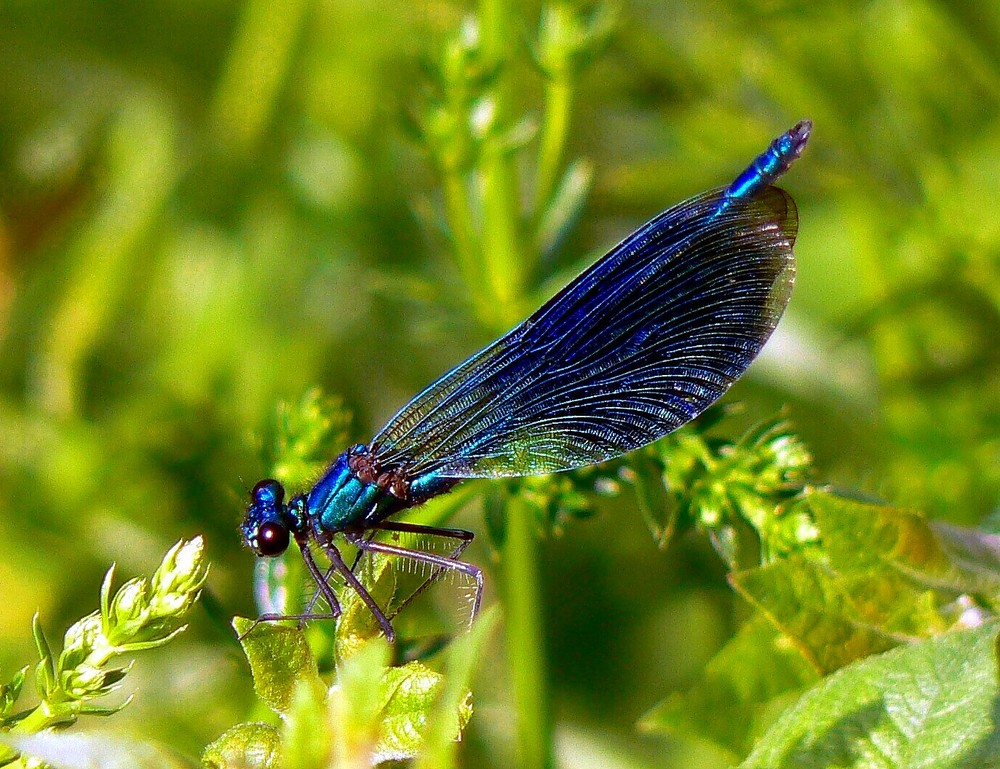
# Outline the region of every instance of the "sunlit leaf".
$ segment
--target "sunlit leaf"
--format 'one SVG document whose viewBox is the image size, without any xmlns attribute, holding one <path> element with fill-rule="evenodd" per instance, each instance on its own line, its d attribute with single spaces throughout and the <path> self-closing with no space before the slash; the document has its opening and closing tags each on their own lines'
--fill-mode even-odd
<svg viewBox="0 0 1000 769">
<path fill-rule="evenodd" d="M 911 769 L 915 767 L 948 767 L 952 769 L 985 769 L 1000 766 L 1000 734 L 996 720 L 996 702 L 1000 692 L 997 664 L 997 623 L 990 623 L 978 628 L 953 633 L 860 661 L 818 683 L 779 719 L 741 765 L 742 769 L 820 769 L 831 766 L 840 769 Z"/>
<path fill-rule="evenodd" d="M 299 629 L 267 622 L 257 622 L 237 616 L 232 625 L 241 638 L 241 643 L 251 667 L 255 691 L 265 703 L 279 714 L 285 714 L 291 705 L 298 682 L 303 681 L 321 692 L 324 687 L 317 670 L 314 658 L 303 633 Z"/>
<path fill-rule="evenodd" d="M 202 763 L 208 769 L 277 769 L 280 765 L 280 739 L 279 730 L 270 724 L 258 723 L 244 723 L 231 728 L 207 746 L 202 756 Z"/>
</svg>

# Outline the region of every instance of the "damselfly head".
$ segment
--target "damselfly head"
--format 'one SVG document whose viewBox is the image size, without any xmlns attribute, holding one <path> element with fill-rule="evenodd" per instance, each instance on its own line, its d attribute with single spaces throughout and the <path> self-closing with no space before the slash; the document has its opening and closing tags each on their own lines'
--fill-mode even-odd
<svg viewBox="0 0 1000 769">
<path fill-rule="evenodd" d="M 270 478 L 257 483 L 251 491 L 251 499 L 241 528 L 245 542 L 259 556 L 276 556 L 282 554 L 287 548 L 290 542 L 290 515 L 284 503 L 285 490 L 280 483 Z"/>
</svg>

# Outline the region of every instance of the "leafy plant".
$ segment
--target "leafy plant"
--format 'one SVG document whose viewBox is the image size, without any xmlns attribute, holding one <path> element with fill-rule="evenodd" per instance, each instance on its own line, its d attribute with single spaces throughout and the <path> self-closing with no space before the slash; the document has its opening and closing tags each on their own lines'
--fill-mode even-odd
<svg viewBox="0 0 1000 769">
<path fill-rule="evenodd" d="M 280 719 L 280 726 L 260 721 L 235 726 L 206 748 L 202 762 L 212 769 L 243 767 L 310 769 L 361 767 L 420 756 L 424 765 L 439 767 L 455 765 L 448 746 L 459 738 L 472 713 L 472 695 L 466 686 L 474 664 L 496 618 L 492 612 L 480 618 L 472 632 L 453 643 L 448 655 L 448 678 L 417 660 L 390 666 L 391 650 L 382 638 L 371 638 L 363 644 L 353 644 L 350 653 L 339 657 L 334 684 L 329 687 L 320 679 L 318 668 L 304 634 L 299 629 L 238 619 L 233 622 L 251 666 L 257 695 Z M 341 633 L 354 632 L 343 619 L 339 624 Z"/>
<path fill-rule="evenodd" d="M 746 766 L 871 766 L 871 743 L 880 743 L 885 728 L 902 729 L 885 766 L 908 765 L 914 761 L 953 766 L 982 766 L 982 745 L 996 739 L 994 732 L 971 726 L 982 721 L 978 712 L 994 695 L 976 701 L 959 694 L 946 704 L 942 692 L 961 692 L 972 667 L 984 678 L 977 686 L 983 692 L 996 690 L 996 675 L 993 646 L 997 639 L 996 610 L 1000 596 L 1000 549 L 993 534 L 930 522 L 912 511 L 850 500 L 822 491 L 813 491 L 794 503 L 790 514 L 813 522 L 810 546 L 750 569 L 732 572 L 730 582 L 757 610 L 742 629 L 706 667 L 703 678 L 686 693 L 670 696 L 646 715 L 639 725 L 646 730 L 688 734 L 713 741 L 736 756 L 752 755 Z M 903 716 L 894 701 L 925 717 L 953 719 L 938 740 L 917 738 L 923 726 L 898 724 Z M 920 666 L 935 668 L 938 679 L 913 689 L 900 688 L 904 680 L 921 677 Z M 818 725 L 804 710 L 829 707 L 842 715 Z M 796 695 L 811 686 L 798 705 L 769 728 L 760 742 L 765 727 Z M 973 752 L 952 765 L 950 755 L 960 747 Z M 778 744 L 785 753 L 780 761 L 770 752 Z M 909 648 L 896 654 L 880 654 L 901 645 Z M 843 669 L 841 677 L 823 678 Z"/>
<path fill-rule="evenodd" d="M 73 738 L 63 741 L 53 736 L 39 739 L 25 738 L 56 727 L 65 728 L 86 715 L 111 716 L 127 706 L 131 697 L 116 704 L 104 704 L 103 698 L 119 689 L 131 666 L 111 667 L 117 658 L 164 646 L 187 628 L 179 623 L 197 599 L 207 576 L 201 537 L 173 545 L 149 581 L 138 577 L 128 581 L 111 596 L 115 567 L 108 569 L 101 588 L 100 609 L 73 624 L 65 633 L 62 651 L 55 656 L 36 613 L 32 627 L 39 658 L 35 671 L 35 687 L 41 702 L 28 710 L 13 712 L 26 678 L 27 667 L 20 669 L 0 690 L 0 727 L 6 747 L 0 755 L 0 765 L 35 766 L 34 755 L 67 767 L 66 759 L 87 760 L 80 753 L 82 744 Z M 83 752 L 110 757 L 116 749 L 98 741 Z"/>
<path fill-rule="evenodd" d="M 0 714 L 7 757 L 21 752 L 54 765 L 192 765 L 150 742 L 65 728 L 69 720 L 116 697 L 92 698 L 129 667 L 114 657 L 63 680 L 56 648 L 46 680 L 59 724 L 23 735 L 17 724 L 47 724 L 48 710 L 28 706 L 29 617 L 78 628 L 80 664 L 102 660 L 78 618 L 108 563 L 106 531 L 131 543 L 156 542 L 179 520 L 207 534 L 215 549 L 214 615 L 250 614 L 250 559 L 233 528 L 253 463 L 297 488 L 431 379 L 534 308 L 617 237 L 667 204 L 723 180 L 791 120 L 811 116 L 817 132 L 789 187 L 799 207 L 798 274 L 793 304 L 766 354 L 734 393 L 756 415 L 788 410 L 753 427 L 725 408 L 625 461 L 555 477 L 462 486 L 412 515 L 430 522 L 485 514 L 491 553 L 471 552 L 500 590 L 508 663 L 477 653 L 476 715 L 464 729 L 463 763 L 493 766 L 596 762 L 609 766 L 994 766 L 994 635 L 1000 383 L 998 359 L 1000 69 L 995 56 L 1000 9 L 989 3 L 545 3 L 539 8 L 492 0 L 475 5 L 326 3 L 147 4 L 122 14 L 118 5 L 65 0 L 42 14 L 34 4 L 6 3 L 0 12 L 0 360 L 0 559 L 2 658 Z M 293 694 L 281 716 L 255 698 L 210 623 L 193 623 L 184 670 L 196 671 L 151 710 L 143 697 L 112 723 L 160 738 L 191 756 L 233 723 L 257 735 L 253 749 L 307 762 L 335 699 L 329 691 L 356 654 L 361 707 L 391 672 L 414 660 L 445 677 L 415 708 L 428 723 L 417 763 L 447 763 L 468 675 L 446 659 L 463 637 L 420 639 L 421 607 L 402 613 L 399 658 L 384 663 L 365 611 L 348 606 L 340 627 L 317 621 L 303 631 L 323 689 Z M 276 607 L 308 602 L 295 557 L 258 568 L 257 598 Z M 320 383 L 344 399 L 293 398 L 256 455 L 243 431 L 266 422 L 276 403 Z M 352 719 L 352 745 L 376 745 L 384 712 Z M 374 561 L 364 579 L 389 600 L 398 589 L 393 573 Z M 642 709 L 654 745 L 634 739 L 633 720 Z"/>
</svg>

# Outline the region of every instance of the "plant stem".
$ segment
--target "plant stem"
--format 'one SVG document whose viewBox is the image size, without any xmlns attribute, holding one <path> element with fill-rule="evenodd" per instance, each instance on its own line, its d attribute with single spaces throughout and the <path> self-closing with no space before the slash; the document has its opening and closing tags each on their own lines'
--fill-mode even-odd
<svg viewBox="0 0 1000 769">
<path fill-rule="evenodd" d="M 550 77 L 546 82 L 545 97 L 545 107 L 541 129 L 537 171 L 537 178 L 533 216 L 536 222 L 540 220 L 549 204 L 556 186 L 565 146 L 571 112 L 573 89 L 570 82 L 563 78 Z"/>
<path fill-rule="evenodd" d="M 512 677 L 517 718 L 517 765 L 523 769 L 548 769 L 554 765 L 552 750 L 552 730 L 547 683 L 545 649 L 542 627 L 542 611 L 537 569 L 538 547 L 532 510 L 520 495 L 507 498 L 506 535 L 503 556 L 503 577 L 505 590 L 506 634 L 508 662 Z"/>
<path fill-rule="evenodd" d="M 13 726 L 10 731 L 14 734 L 34 734 L 39 732 L 54 725 L 51 715 L 52 710 L 48 702 L 42 702 L 27 715 Z"/>
<path fill-rule="evenodd" d="M 483 188 L 483 264 L 494 309 L 494 330 L 504 330 L 519 319 L 518 301 L 523 292 L 523 277 L 526 271 L 525 258 L 520 242 L 520 230 L 518 184 L 513 152 L 501 147 L 481 158 L 481 173 Z M 480 0 L 480 13 L 484 55 L 501 66 L 509 68 L 511 60 L 510 50 L 511 32 L 510 12 L 506 0 Z M 510 72 L 503 72 L 495 91 L 495 123 L 502 128 L 507 125 L 510 109 Z"/>
<path fill-rule="evenodd" d="M 228 149 L 243 153 L 251 150 L 266 132 L 293 56 L 298 38 L 312 4 L 307 0 L 288 0 L 282 3 L 272 3 L 267 0 L 247 0 L 243 6 L 240 20 L 211 109 L 210 119 L 215 135 Z"/>
<path fill-rule="evenodd" d="M 517 716 L 518 766 L 527 769 L 546 769 L 553 765 L 551 730 L 537 568 L 537 549 L 532 512 L 521 498 L 507 498 L 507 531 L 503 557 L 503 572 L 506 585 L 506 632 L 509 665 L 513 679 Z M 512 150 L 502 148 L 482 158 L 481 169 L 483 184 L 483 265 L 496 310 L 497 325 L 503 330 L 519 317 L 518 301 L 523 292 L 524 277 L 530 266 L 520 240 L 521 231 L 517 177 Z M 484 55 L 502 66 L 500 81 L 495 90 L 495 124 L 502 127 L 508 125 L 510 109 L 512 27 L 508 0 L 480 0 L 480 16 Z"/>
<path fill-rule="evenodd" d="M 477 318 L 485 324 L 489 325 L 492 319 L 489 308 L 492 304 L 483 290 L 481 264 L 478 252 L 475 227 L 470 211 L 470 204 L 467 187 L 462 172 L 452 169 L 446 169 L 443 175 L 445 199 L 448 219 L 453 237 L 453 245 L 459 270 L 474 304 L 474 310 Z"/>
</svg>

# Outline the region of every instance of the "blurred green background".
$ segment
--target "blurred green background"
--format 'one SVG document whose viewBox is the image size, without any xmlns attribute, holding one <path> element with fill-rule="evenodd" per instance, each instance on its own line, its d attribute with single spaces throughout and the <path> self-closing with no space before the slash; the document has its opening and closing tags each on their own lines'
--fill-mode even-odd
<svg viewBox="0 0 1000 769">
<path fill-rule="evenodd" d="M 433 225 L 442 208 L 441 178 L 408 125 L 427 97 L 425 66 L 474 7 L 455 3 L 373 3 L 342 0 L 153 0 L 148 3 L 8 0 L 0 6 L 0 662 L 1 678 L 33 659 L 29 620 L 37 609 L 52 635 L 95 606 L 102 572 L 115 560 L 123 576 L 149 573 L 176 539 L 204 532 L 211 560 L 210 599 L 181 642 L 142 660 L 126 684 L 139 695 L 117 724 L 192 753 L 246 715 L 252 696 L 244 661 L 226 624 L 233 613 L 252 614 L 252 555 L 240 546 L 237 528 L 247 490 L 263 472 L 258 444 L 279 399 L 297 400 L 312 385 L 342 396 L 355 416 L 353 437 L 363 441 L 410 396 L 492 337 L 495 330 L 476 323 L 449 243 Z M 621 2 L 614 34 L 576 84 L 567 154 L 591 162 L 594 184 L 576 226 L 527 281 L 543 295 L 661 208 L 730 179 L 776 135 L 804 116 L 815 120 L 814 140 L 783 183 L 799 204 L 798 280 L 789 312 L 761 359 L 728 398 L 744 401 L 753 420 L 771 416 L 783 406 L 815 453 L 820 479 L 964 524 L 1000 525 L 1000 7 L 991 1 Z M 541 544 L 546 647 L 556 712 L 558 756 L 569 766 L 714 766 L 721 758 L 703 747 L 637 735 L 633 723 L 657 700 L 690 682 L 733 629 L 742 610 L 725 583 L 723 566 L 701 536 L 692 535 L 659 553 L 626 494 L 594 517 Z M 477 711 L 462 751 L 468 766 L 509 766 L 511 711 L 500 638 L 476 679 Z M 524 49 L 538 26 L 538 4 L 512 5 L 512 112 L 538 117 L 543 83 Z M 475 505 L 458 522 L 485 534 Z M 481 541 L 471 557 L 491 571 L 490 549 Z M 520 156 L 525 179 L 531 179 L 532 150 Z"/>
</svg>

